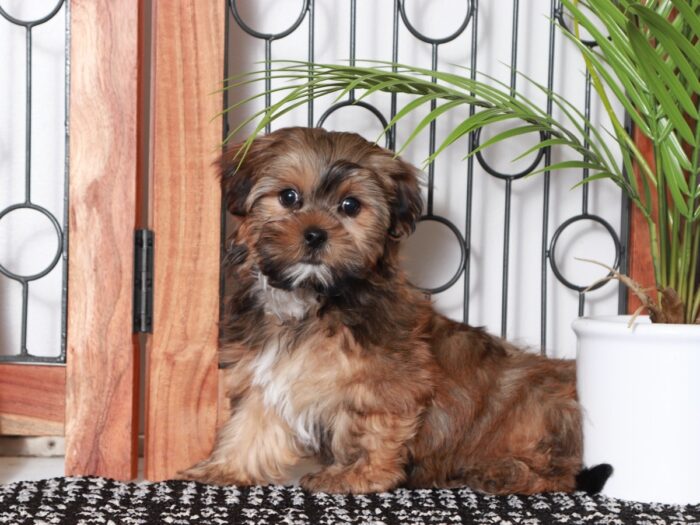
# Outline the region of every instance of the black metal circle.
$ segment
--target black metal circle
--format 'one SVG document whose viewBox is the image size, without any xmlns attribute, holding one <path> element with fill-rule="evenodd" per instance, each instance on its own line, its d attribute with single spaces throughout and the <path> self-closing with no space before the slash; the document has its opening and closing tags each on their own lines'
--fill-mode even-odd
<svg viewBox="0 0 700 525">
<path fill-rule="evenodd" d="M 564 15 L 564 7 L 559 7 L 556 11 L 555 17 L 559 23 L 566 31 L 575 36 L 573 32 L 568 26 L 565 20 Z M 583 39 L 579 38 L 579 41 L 586 46 L 590 48 L 598 47 L 598 43 L 594 40 Z"/>
<path fill-rule="evenodd" d="M 36 20 L 24 21 L 12 16 L 0 5 L 0 16 L 1 16 L 10 22 L 16 25 L 25 27 L 27 28 L 37 26 L 42 24 L 53 18 L 58 12 L 62 6 L 65 0 L 59 0 L 51 12 L 42 18 Z"/>
<path fill-rule="evenodd" d="M 8 214 L 15 210 L 22 209 L 30 209 L 38 212 L 47 217 L 54 227 L 58 238 L 57 249 L 55 256 L 49 265 L 42 271 L 32 275 L 26 276 L 18 274 L 7 269 L 0 262 L 0 272 L 10 278 L 20 282 L 27 282 L 39 279 L 45 276 L 55 267 L 59 260 L 63 251 L 63 243 L 64 239 L 62 230 L 58 221 L 49 211 L 44 208 L 31 203 L 24 203 L 11 206 L 0 212 L 0 221 Z"/>
<path fill-rule="evenodd" d="M 368 103 L 361 101 L 347 100 L 334 104 L 325 111 L 318 120 L 316 126 L 318 127 L 322 127 L 326 120 L 336 111 L 345 107 L 359 107 L 367 110 L 375 116 L 382 126 L 382 130 L 386 130 L 388 126 L 388 122 L 381 112 L 375 107 Z M 387 130 L 385 134 L 385 147 L 389 148 L 391 143 L 391 134 L 392 130 Z"/>
<path fill-rule="evenodd" d="M 456 238 L 460 249 L 460 260 L 456 272 L 445 284 L 431 288 L 424 288 L 413 284 L 416 288 L 426 293 L 433 294 L 442 292 L 453 286 L 464 272 L 466 261 L 466 244 L 464 238 L 458 228 L 450 221 L 444 217 L 433 215 L 423 215 L 417 222 L 425 222 L 429 221 L 436 222 L 445 226 L 449 229 Z"/>
<path fill-rule="evenodd" d="M 275 40 L 280 39 L 288 35 L 298 28 L 306 16 L 309 9 L 309 0 L 304 0 L 300 14 L 293 24 L 285 30 L 277 33 L 263 33 L 256 30 L 249 26 L 243 19 L 238 11 L 237 0 L 228 0 L 229 7 L 236 22 L 246 33 L 256 38 L 270 40 Z"/>
<path fill-rule="evenodd" d="M 598 216 L 584 213 L 570 218 L 563 222 L 555 231 L 552 237 L 548 253 L 550 264 L 553 272 L 559 281 L 568 288 L 578 292 L 582 292 L 587 290 L 591 291 L 599 288 L 605 284 L 605 282 L 601 282 L 591 287 L 575 285 L 563 276 L 557 265 L 555 255 L 557 243 L 562 232 L 570 225 L 580 221 L 587 220 L 593 221 L 603 226 L 609 233 L 613 241 L 615 248 L 615 260 L 612 267 L 617 268 L 620 262 L 622 248 L 620 240 L 616 232 L 610 224 L 602 218 Z M 609 272 L 608 276 L 613 275 Z"/>
<path fill-rule="evenodd" d="M 534 170 L 543 158 L 545 152 L 544 148 L 540 148 L 532 163 L 522 171 L 510 174 L 500 172 L 489 165 L 483 155 L 483 150 L 476 153 L 477 160 L 481 166 L 486 172 L 495 177 L 503 180 L 508 179 L 515 180 L 526 176 Z M 481 131 L 484 128 L 478 128 L 474 135 L 474 142 L 473 147 L 475 148 L 479 147 Z M 546 133 L 540 130 L 540 143 L 546 140 Z"/>
<path fill-rule="evenodd" d="M 422 41 L 431 44 L 442 44 L 453 40 L 463 33 L 468 25 L 474 13 L 475 9 L 473 0 L 466 0 L 467 4 L 467 13 L 460 27 L 454 33 L 442 38 L 433 38 L 423 34 L 419 31 L 411 24 L 405 11 L 405 0 L 400 0 L 399 5 L 399 9 L 401 17 L 405 25 L 411 34 Z"/>
</svg>

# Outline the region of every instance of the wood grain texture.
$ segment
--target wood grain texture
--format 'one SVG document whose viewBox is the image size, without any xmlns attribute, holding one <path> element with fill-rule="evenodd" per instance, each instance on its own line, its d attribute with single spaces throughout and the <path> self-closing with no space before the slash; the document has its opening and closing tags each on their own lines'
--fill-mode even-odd
<svg viewBox="0 0 700 525">
<path fill-rule="evenodd" d="M 64 434 L 65 404 L 65 384 L 66 372 L 64 367 L 54 366 L 4 364 L 0 366 L 0 435 L 43 435 L 58 436 Z"/>
<path fill-rule="evenodd" d="M 138 97 L 139 87 L 139 0 L 72 0 L 71 5 L 70 174 L 69 217 L 70 230 L 66 402 L 66 473 L 70 475 L 98 475 L 128 480 L 136 475 L 138 421 L 135 417 L 138 399 L 138 353 L 132 333 L 133 246 L 136 215 Z"/>
<path fill-rule="evenodd" d="M 642 214 L 635 206 L 631 206 L 630 213 L 629 260 L 629 266 L 628 275 L 644 287 L 651 287 L 655 284 L 649 233 L 647 224 Z M 652 143 L 639 130 L 635 129 L 634 134 L 635 142 L 651 167 L 654 168 Z M 639 299 L 632 293 L 628 291 L 628 313 L 634 313 L 641 305 Z M 639 169 L 636 165 L 634 177 L 640 178 Z M 652 195 L 656 202 L 656 192 L 652 187 Z M 656 213 L 656 206 L 653 211 Z"/>
<path fill-rule="evenodd" d="M 153 18 L 155 29 L 153 41 L 152 116 L 151 224 L 155 234 L 155 276 L 154 331 L 149 343 L 148 355 L 145 454 L 145 477 L 152 480 L 165 479 L 207 456 L 213 443 L 217 417 L 218 377 L 216 353 L 217 343 L 220 213 L 220 191 L 213 163 L 218 155 L 222 126 L 220 119 L 211 120 L 222 109 L 222 94 L 212 94 L 221 84 L 223 76 L 225 1 L 176 0 L 154 2 Z"/>
</svg>

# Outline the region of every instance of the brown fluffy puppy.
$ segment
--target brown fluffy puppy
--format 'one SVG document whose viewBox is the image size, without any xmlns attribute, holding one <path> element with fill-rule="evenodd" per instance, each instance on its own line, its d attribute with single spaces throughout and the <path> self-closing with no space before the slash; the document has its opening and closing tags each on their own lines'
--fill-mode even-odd
<svg viewBox="0 0 700 525">
<path fill-rule="evenodd" d="M 221 357 L 233 412 L 220 431 L 211 457 L 183 473 L 185 478 L 220 484 L 261 484 L 287 481 L 294 466 L 304 458 L 315 458 L 323 468 L 300 479 L 302 487 L 315 491 L 360 493 L 386 490 L 402 485 L 413 487 L 445 487 L 461 485 L 497 494 L 574 490 L 581 465 L 580 409 L 576 397 L 574 363 L 526 353 L 483 330 L 452 321 L 434 311 L 429 301 L 408 282 L 398 260 L 400 240 L 411 233 L 423 207 L 415 168 L 355 134 L 289 127 L 256 139 L 239 170 L 235 147 L 224 154 L 221 163 L 225 203 L 238 222 L 227 258 L 233 289 L 223 319 Z"/>
</svg>

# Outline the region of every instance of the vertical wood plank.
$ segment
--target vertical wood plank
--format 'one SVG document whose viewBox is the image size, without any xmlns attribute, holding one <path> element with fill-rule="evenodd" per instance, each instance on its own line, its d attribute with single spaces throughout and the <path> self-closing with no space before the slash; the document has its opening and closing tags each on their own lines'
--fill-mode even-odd
<svg viewBox="0 0 700 525">
<path fill-rule="evenodd" d="M 223 76 L 225 2 L 217 0 L 206 2 L 191 0 L 155 1 L 154 6 L 153 69 L 152 84 L 152 169 L 151 178 L 152 228 L 155 233 L 154 331 L 149 343 L 148 355 L 145 454 L 145 477 L 152 480 L 167 478 L 207 456 L 213 443 L 217 414 L 217 344 L 220 208 L 220 192 L 213 162 L 217 158 L 222 128 L 220 119 L 211 120 L 222 109 L 222 94 L 212 94 L 221 84 Z"/>
<path fill-rule="evenodd" d="M 65 401 L 65 367 L 59 366 L 4 364 L 0 364 L 0 434 L 7 435 L 59 436 L 64 434 Z"/>
<path fill-rule="evenodd" d="M 136 476 L 138 420 L 135 416 L 138 402 L 138 352 L 132 333 L 133 248 L 136 216 L 138 96 L 139 90 L 139 0 L 72 0 L 71 5 L 71 47 L 69 224 L 70 228 L 66 398 L 66 473 L 70 475 L 98 475 L 127 480 Z"/>
<path fill-rule="evenodd" d="M 651 287 L 655 284 L 650 244 L 650 239 L 647 224 L 642 213 L 633 205 L 630 209 L 630 232 L 628 249 L 629 253 L 629 268 L 628 275 L 644 287 Z M 635 127 L 634 134 L 635 142 L 651 167 L 654 169 L 653 148 L 651 142 Z M 633 313 L 642 305 L 634 293 L 628 291 L 628 312 Z M 639 172 L 639 167 L 635 165 L 635 176 L 638 178 L 642 176 Z M 652 199 L 656 200 L 656 192 L 652 187 Z"/>
</svg>

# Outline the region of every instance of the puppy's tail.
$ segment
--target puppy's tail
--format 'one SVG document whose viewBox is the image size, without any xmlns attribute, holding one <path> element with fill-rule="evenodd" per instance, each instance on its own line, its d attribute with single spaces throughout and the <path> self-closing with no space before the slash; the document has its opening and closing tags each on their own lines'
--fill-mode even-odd
<svg viewBox="0 0 700 525">
<path fill-rule="evenodd" d="M 593 467 L 582 469 L 576 477 L 576 490 L 580 491 L 584 491 L 590 494 L 595 494 L 600 492 L 603 488 L 606 482 L 613 473 L 613 467 L 608 464 L 600 464 Z"/>
</svg>

